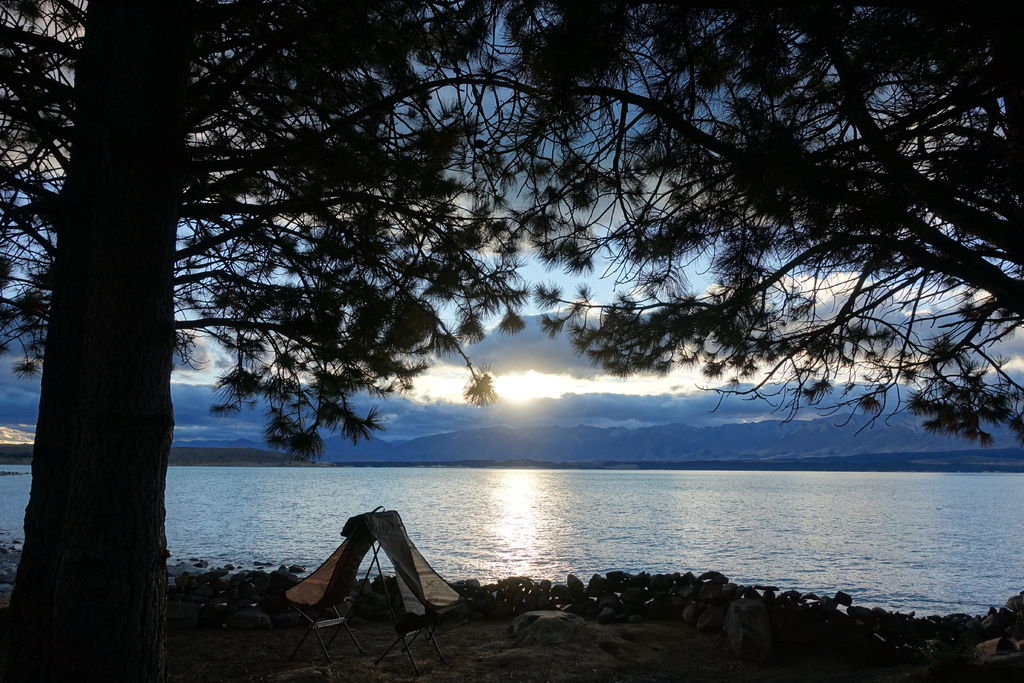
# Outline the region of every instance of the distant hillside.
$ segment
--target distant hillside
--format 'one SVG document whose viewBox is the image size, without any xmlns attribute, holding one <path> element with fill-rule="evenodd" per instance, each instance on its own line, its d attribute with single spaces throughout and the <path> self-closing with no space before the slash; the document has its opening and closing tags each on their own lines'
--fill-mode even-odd
<svg viewBox="0 0 1024 683">
<path fill-rule="evenodd" d="M 291 456 L 276 452 L 254 448 L 232 447 L 172 447 L 169 460 L 169 464 L 173 466 L 306 466 L 310 463 L 300 461 Z"/>
<path fill-rule="evenodd" d="M 31 464 L 31 459 L 32 445 L 28 444 L 0 444 L 0 464 Z"/>
<path fill-rule="evenodd" d="M 354 444 L 339 437 L 326 438 L 323 466 L 340 465 L 368 466 L 426 464 L 472 466 L 539 466 L 635 468 L 926 471 L 1024 471 L 1024 451 L 1006 430 L 995 430 L 996 448 L 981 449 L 968 442 L 930 433 L 909 416 L 888 424 L 867 425 L 863 418 L 841 427 L 831 418 L 786 423 L 773 421 L 704 427 L 672 424 L 633 429 L 584 426 L 566 427 L 490 427 L 437 434 L 397 443 L 380 439 Z M 268 449 L 261 443 L 243 440 L 178 442 L 172 450 L 170 465 L 273 466 L 309 465 Z M 29 446 L 0 446 L 0 463 L 29 462 Z"/>
<path fill-rule="evenodd" d="M 490 427 L 432 435 L 399 443 L 375 442 L 338 452 L 328 448 L 326 458 L 339 462 L 370 461 L 419 461 L 524 460 L 567 462 L 676 462 L 732 460 L 751 461 L 799 460 L 811 458 L 843 459 L 864 456 L 885 460 L 908 460 L 911 455 L 955 452 L 959 454 L 975 453 L 982 458 L 990 457 L 994 449 L 976 449 L 971 443 L 927 432 L 910 418 L 888 425 L 866 426 L 863 420 L 839 427 L 832 418 L 792 422 L 770 421 L 703 427 L 673 424 L 633 429 L 584 426 L 566 427 Z M 995 434 L 1000 453 L 1024 455 L 1012 435 L 1001 430 Z"/>
<path fill-rule="evenodd" d="M 309 466 L 310 463 L 298 461 L 289 455 L 252 447 L 172 447 L 168 464 L 175 466 Z M 31 445 L 0 445 L 0 464 L 31 464 Z"/>
</svg>

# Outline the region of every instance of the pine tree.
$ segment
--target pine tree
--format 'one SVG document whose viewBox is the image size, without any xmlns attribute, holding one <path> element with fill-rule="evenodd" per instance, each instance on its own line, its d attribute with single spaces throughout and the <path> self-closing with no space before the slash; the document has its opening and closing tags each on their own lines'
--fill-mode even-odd
<svg viewBox="0 0 1024 683">
<path fill-rule="evenodd" d="M 307 457 L 319 454 L 322 430 L 362 439 L 381 426 L 375 412 L 358 412 L 352 398 L 361 392 L 380 397 L 406 388 L 437 354 L 461 354 L 463 345 L 483 336 L 483 319 L 498 315 L 514 328 L 526 292 L 516 273 L 516 247 L 463 164 L 476 132 L 455 86 L 463 82 L 488 18 L 472 3 L 284 1 L 79 3 L 57 1 L 4 3 L 2 11 L 2 144 L 0 334 L 19 353 L 18 372 L 43 371 L 24 550 L 12 604 L 16 623 L 5 680 L 161 680 L 164 676 L 164 480 L 173 424 L 169 387 L 173 355 L 189 363 L 203 344 L 216 344 L 235 360 L 219 380 L 218 413 L 266 405 L 266 441 Z M 489 400 L 490 377 L 470 368 L 469 399 Z"/>
<path fill-rule="evenodd" d="M 582 272 L 609 257 L 622 297 L 605 305 L 542 287 L 541 300 L 561 310 L 546 320 L 552 334 L 567 328 L 577 351 L 618 376 L 694 365 L 727 392 L 764 397 L 793 414 L 807 403 L 829 411 L 852 406 L 876 415 L 903 408 L 927 416 L 927 427 L 989 443 L 985 424 L 1008 424 L 1024 438 L 1024 386 L 1000 352 L 1024 319 L 1024 252 L 1022 248 L 1022 56 L 1014 44 L 1024 22 L 1022 9 L 985 3 L 781 3 L 776 7 L 738 3 L 524 2 L 509 6 L 505 22 L 517 59 L 514 77 L 526 99 L 515 124 L 522 147 L 541 151 L 516 160 L 526 201 L 517 217 L 547 261 Z"/>
</svg>

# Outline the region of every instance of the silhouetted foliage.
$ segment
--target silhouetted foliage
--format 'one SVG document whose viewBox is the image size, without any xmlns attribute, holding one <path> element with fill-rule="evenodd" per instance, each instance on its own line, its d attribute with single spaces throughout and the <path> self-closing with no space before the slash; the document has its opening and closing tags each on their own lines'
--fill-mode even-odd
<svg viewBox="0 0 1024 683">
<path fill-rule="evenodd" d="M 407 388 L 435 355 L 460 355 L 462 346 L 483 336 L 483 319 L 499 314 L 513 319 L 527 292 L 516 274 L 516 245 L 501 238 L 504 228 L 474 187 L 473 175 L 462 168 L 462 149 L 477 136 L 454 92 L 488 22 L 477 6 L 403 2 L 341 3 L 310 0 L 301 2 L 198 3 L 195 9 L 196 36 L 187 95 L 188 164 L 181 197 L 175 277 L 176 324 L 180 359 L 189 363 L 198 344 L 216 343 L 236 360 L 220 377 L 217 412 L 226 413 L 263 402 L 268 406 L 267 443 L 314 456 L 322 449 L 319 430 L 338 431 L 356 440 L 381 427 L 376 414 L 357 412 L 350 399 L 363 391 L 379 397 Z M 0 332 L 4 341 L 20 343 L 19 372 L 31 372 L 42 363 L 51 266 L 68 157 L 76 133 L 70 123 L 76 51 L 81 38 L 81 13 L 75 3 L 14 3 L 3 14 L 5 113 L 2 124 L 3 161 Z M 493 400 L 493 393 L 474 385 L 468 393 L 477 402 Z"/>
<path fill-rule="evenodd" d="M 610 258 L 622 297 L 606 306 L 542 286 L 539 300 L 561 310 L 545 321 L 552 334 L 567 328 L 577 351 L 618 376 L 694 365 L 730 392 L 768 398 L 781 408 L 856 406 L 870 413 L 906 408 L 928 417 L 926 426 L 988 443 L 984 424 L 1007 423 L 1024 438 L 1020 376 L 999 355 L 1024 317 L 1021 193 L 1024 188 L 1024 70 L 1017 42 L 1024 20 L 1021 8 L 963 3 L 782 3 L 776 8 L 739 3 L 633 2 L 515 2 L 504 17 L 516 62 L 509 76 L 526 99 L 515 124 L 525 150 L 506 171 L 524 180 L 517 217 L 546 261 L 582 273 Z"/>
</svg>

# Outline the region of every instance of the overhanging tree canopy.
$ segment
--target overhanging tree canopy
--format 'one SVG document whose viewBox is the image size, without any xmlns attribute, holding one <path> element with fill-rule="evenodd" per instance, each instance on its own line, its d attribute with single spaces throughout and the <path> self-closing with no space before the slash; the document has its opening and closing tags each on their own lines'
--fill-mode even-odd
<svg viewBox="0 0 1024 683">
<path fill-rule="evenodd" d="M 530 198 L 518 216 L 547 260 L 582 271 L 609 258 L 622 285 L 622 298 L 605 306 L 543 287 L 540 299 L 563 310 L 547 320 L 552 333 L 567 326 L 577 350 L 616 374 L 668 370 L 678 364 L 698 365 L 709 378 L 732 380 L 733 391 L 770 398 L 783 407 L 856 405 L 872 414 L 902 406 L 929 417 L 930 427 L 987 442 L 985 423 L 1007 423 L 1024 438 L 1021 376 L 999 356 L 1024 318 L 1022 102 L 1024 71 L 1016 40 L 1022 25 L 1022 10 L 963 3 L 836 3 L 782 3 L 775 8 L 734 3 L 634 2 L 606 3 L 514 2 L 505 18 L 517 59 L 514 79 L 534 89 L 516 124 L 536 153 L 516 159 Z"/>
<path fill-rule="evenodd" d="M 499 314 L 513 320 L 526 292 L 516 273 L 516 245 L 506 239 L 460 165 L 459 150 L 475 137 L 463 110 L 447 104 L 486 23 L 473 7 L 446 8 L 417 3 L 245 2 L 199 4 L 195 9 L 196 37 L 190 69 L 186 111 L 187 159 L 179 213 L 174 282 L 179 355 L 187 361 L 195 344 L 213 341 L 237 359 L 221 379 L 222 399 L 216 410 L 231 411 L 263 399 L 269 407 L 268 442 L 303 453 L 319 452 L 318 429 L 337 429 L 354 438 L 378 426 L 373 414 L 357 414 L 349 398 L 362 391 L 378 396 L 406 388 L 434 354 L 459 354 L 462 345 L 483 335 L 483 319 Z M 37 18 L 8 11 L 4 29 L 10 41 L 4 134 L 2 333 L 8 342 L 21 342 L 27 357 L 18 370 L 29 373 L 41 363 L 52 259 L 59 234 L 57 217 L 73 139 L 71 80 L 81 32 L 81 11 L 72 3 L 41 4 Z"/>
</svg>

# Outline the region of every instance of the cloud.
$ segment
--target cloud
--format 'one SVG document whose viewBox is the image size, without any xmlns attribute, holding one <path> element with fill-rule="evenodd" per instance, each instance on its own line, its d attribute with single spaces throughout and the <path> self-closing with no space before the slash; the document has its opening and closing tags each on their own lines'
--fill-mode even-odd
<svg viewBox="0 0 1024 683">
<path fill-rule="evenodd" d="M 587 360 L 576 355 L 564 334 L 551 338 L 539 327 L 539 316 L 523 317 L 527 327 L 517 334 L 509 335 L 496 331 L 491 332 L 485 339 L 467 348 L 467 353 L 475 364 L 488 368 L 496 374 L 517 374 L 533 370 L 544 373 L 568 375 L 579 378 L 593 378 L 605 374 L 603 370 L 593 367 Z"/>
<path fill-rule="evenodd" d="M 544 398 L 523 402 L 500 400 L 494 405 L 479 408 L 457 401 L 424 398 L 420 396 L 399 396 L 381 400 L 357 396 L 354 403 L 357 410 L 364 411 L 377 406 L 387 428 L 379 437 L 390 441 L 407 440 L 426 435 L 489 426 L 564 426 L 587 425 L 601 427 L 617 426 L 631 428 L 670 423 L 708 425 L 778 418 L 766 403 L 727 397 L 719 406 L 719 396 L 711 392 L 680 394 L 667 390 L 660 393 L 570 393 L 558 398 Z M 261 442 L 265 418 L 262 410 L 256 409 L 225 417 L 210 415 L 209 408 L 217 401 L 213 386 L 174 381 L 171 386 L 175 413 L 175 438 L 177 442 L 200 440 L 225 441 L 240 439 Z M 39 379 L 20 380 L 4 368 L 0 373 L 0 442 L 7 433 L 18 439 L 30 438 L 33 432 L 38 404 Z"/>
</svg>

